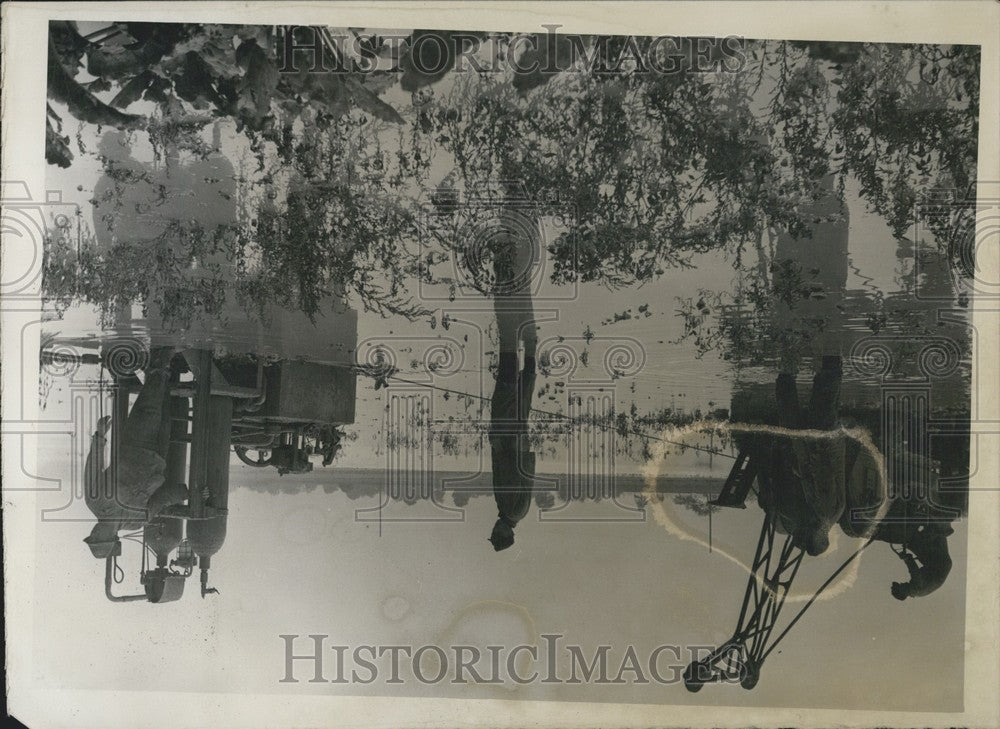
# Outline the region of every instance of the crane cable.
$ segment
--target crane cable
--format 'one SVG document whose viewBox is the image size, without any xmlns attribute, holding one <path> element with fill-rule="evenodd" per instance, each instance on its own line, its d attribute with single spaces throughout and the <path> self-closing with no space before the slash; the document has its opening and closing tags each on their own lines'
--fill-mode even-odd
<svg viewBox="0 0 1000 729">
<path fill-rule="evenodd" d="M 760 662 L 762 663 L 803 615 L 806 611 L 816 600 L 819 596 L 848 565 L 852 562 L 870 545 L 875 541 L 875 537 L 872 536 L 840 565 L 830 576 L 814 593 L 780 634 L 771 644 L 761 657 Z"/>
</svg>

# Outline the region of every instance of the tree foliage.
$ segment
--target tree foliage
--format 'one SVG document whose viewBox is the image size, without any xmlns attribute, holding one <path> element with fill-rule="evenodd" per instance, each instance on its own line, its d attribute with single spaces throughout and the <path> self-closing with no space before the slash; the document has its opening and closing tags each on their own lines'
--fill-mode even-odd
<svg viewBox="0 0 1000 729">
<path fill-rule="evenodd" d="M 807 237 L 812 223 L 797 212 L 825 174 L 857 178 L 864 201 L 901 236 L 926 189 L 946 186 L 945 214 L 933 217 L 933 232 L 944 245 L 952 245 L 968 232 L 968 214 L 955 204 L 974 182 L 978 128 L 979 50 L 973 47 L 767 41 L 745 41 L 738 70 L 718 64 L 706 72 L 681 64 L 673 74 L 652 72 L 626 58 L 664 52 L 650 38 L 538 36 L 516 48 L 513 35 L 414 30 L 400 48 L 364 31 L 349 31 L 370 57 L 392 61 L 382 70 L 370 70 L 336 46 L 337 73 L 310 72 L 315 58 L 304 37 L 293 54 L 294 70 L 281 67 L 289 35 L 267 26 L 119 23 L 87 39 L 70 23 L 50 25 L 49 96 L 82 123 L 146 131 L 155 147 L 197 149 L 199 130 L 211 121 L 228 120 L 248 140 L 257 162 L 253 211 L 238 224 L 234 254 L 252 297 L 281 296 L 312 314 L 325 293 L 350 287 L 366 307 L 385 313 L 420 314 L 405 293 L 417 278 L 434 278 L 435 265 L 470 242 L 462 224 L 428 241 L 420 223 L 428 202 L 459 201 L 486 185 L 514 185 L 545 214 L 562 211 L 561 233 L 548 243 L 556 283 L 580 280 L 623 286 L 649 281 L 711 249 L 725 251 L 739 271 L 768 226 Z M 50 105 L 46 143 L 48 161 L 65 166 L 73 159 L 61 119 Z M 498 57 L 544 63 L 527 71 L 522 63 L 476 73 L 459 60 L 487 47 Z M 391 88 L 410 94 L 406 108 L 382 99 Z M 269 191 L 282 184 L 288 189 L 269 205 Z M 140 100 L 156 112 L 129 111 Z"/>
<path fill-rule="evenodd" d="M 551 244 L 558 280 L 597 280 L 612 285 L 629 285 L 662 275 L 665 268 L 687 265 L 694 254 L 722 248 L 738 262 L 767 226 L 808 237 L 812 223 L 795 212 L 802 202 L 817 197 L 817 184 L 827 173 L 858 176 L 866 203 L 885 217 L 898 236 L 912 223 L 916 201 L 928 188 L 946 185 L 959 200 L 975 177 L 978 101 L 978 52 L 975 48 L 847 44 L 854 48 L 780 42 L 750 42 L 746 48 L 746 66 L 738 72 L 660 74 L 619 68 L 614 74 L 579 59 L 561 74 L 463 79 L 450 94 L 438 96 L 421 109 L 415 122 L 453 156 L 462 184 L 472 188 L 491 179 L 516 180 L 539 202 L 560 199 L 573 215 L 567 230 Z M 615 40 L 593 38 L 587 41 L 614 56 Z M 648 50 L 650 39 L 638 39 L 639 48 Z"/>
</svg>

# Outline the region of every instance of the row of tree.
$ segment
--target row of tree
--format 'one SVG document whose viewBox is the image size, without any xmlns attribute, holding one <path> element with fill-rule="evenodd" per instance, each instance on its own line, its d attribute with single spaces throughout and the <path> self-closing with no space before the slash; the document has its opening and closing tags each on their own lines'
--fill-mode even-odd
<svg viewBox="0 0 1000 729">
<path fill-rule="evenodd" d="M 723 250 L 739 270 L 769 226 L 805 236 L 816 221 L 801 219 L 800 206 L 817 195 L 817 181 L 829 173 L 858 179 L 863 199 L 901 236 L 913 222 L 915 206 L 929 189 L 947 189 L 929 223 L 942 246 L 957 246 L 969 231 L 969 208 L 960 204 L 975 181 L 980 59 L 978 47 L 744 41 L 738 69 L 722 63 L 708 72 L 682 63 L 674 73 L 656 73 L 622 61 L 625 55 L 668 53 L 651 38 L 535 36 L 532 44 L 504 33 L 457 34 L 415 30 L 402 45 L 365 31 L 345 31 L 382 70 L 372 70 L 322 29 L 180 24 L 117 23 L 85 38 L 72 23 L 53 23 L 50 30 L 48 161 L 65 167 L 74 163 L 65 112 L 81 123 L 145 134 L 156 149 L 208 155 L 201 129 L 211 122 L 226 122 L 251 148 L 257 170 L 239 180 L 247 208 L 226 234 L 192 228 L 169 235 L 208 239 L 235 263 L 249 301 L 294 304 L 311 315 L 330 291 L 344 291 L 369 310 L 416 317 L 427 311 L 412 295 L 416 282 L 459 286 L 446 262 L 454 257 L 496 258 L 504 236 L 481 235 L 512 202 L 528 207 L 534 216 L 559 216 L 558 234 L 546 243 L 554 282 L 591 281 L 623 287 L 651 280 L 709 250 Z M 89 270 L 74 278 L 53 244 L 48 295 L 101 302 L 116 278 L 130 275 L 108 250 L 82 257 Z M 466 54 L 534 54 L 535 70 L 470 71 L 451 47 Z M 338 73 L 311 73 L 320 32 L 340 65 Z M 500 183 L 500 206 L 486 194 Z M 447 42 L 420 42 L 431 35 Z"/>
</svg>

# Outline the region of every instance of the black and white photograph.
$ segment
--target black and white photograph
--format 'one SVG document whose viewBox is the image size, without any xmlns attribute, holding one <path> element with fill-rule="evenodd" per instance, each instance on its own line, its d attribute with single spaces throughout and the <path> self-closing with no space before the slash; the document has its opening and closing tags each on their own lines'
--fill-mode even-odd
<svg viewBox="0 0 1000 729">
<path fill-rule="evenodd" d="M 998 719 L 997 534 L 1000 171 L 997 164 L 997 3 L 946 3 L 816 3 L 823 17 L 857 10 L 894 28 L 844 31 L 809 20 L 809 3 L 665 3 L 458 3 L 436 13 L 416 3 L 356 5 L 173 4 L 174 14 L 131 3 L 5 7 L 4 75 L 31 64 L 31 97 L 5 89 L 3 132 L 3 480 L 8 712 L 29 727 L 193 726 L 993 726 Z M 742 26 L 722 10 L 775 16 L 773 36 L 759 18 Z"/>
</svg>

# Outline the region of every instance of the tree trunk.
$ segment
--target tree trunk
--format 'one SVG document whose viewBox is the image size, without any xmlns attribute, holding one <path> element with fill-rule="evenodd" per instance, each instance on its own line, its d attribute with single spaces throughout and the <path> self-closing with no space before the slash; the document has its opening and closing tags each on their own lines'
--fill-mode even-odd
<svg viewBox="0 0 1000 729">
<path fill-rule="evenodd" d="M 495 389 L 492 398 L 490 436 L 494 493 L 499 513 L 497 528 L 511 530 L 526 515 L 531 502 L 535 461 L 528 439 L 528 424 L 535 381 L 535 359 L 537 342 L 531 294 L 533 256 L 539 242 L 538 218 L 533 214 L 527 216 L 513 206 L 508 206 L 501 213 L 502 234 L 493 261 L 496 284 L 494 302 L 498 326 L 500 358 Z M 519 346 L 524 343 L 524 367 L 519 364 Z M 495 540 L 494 545 L 498 550 L 510 545 L 499 546 Z"/>
</svg>

